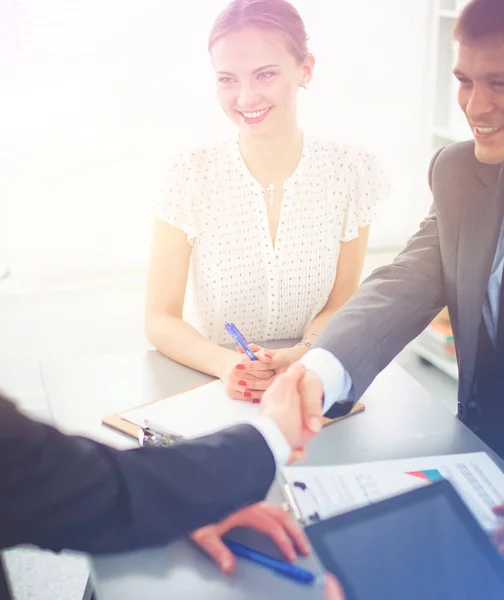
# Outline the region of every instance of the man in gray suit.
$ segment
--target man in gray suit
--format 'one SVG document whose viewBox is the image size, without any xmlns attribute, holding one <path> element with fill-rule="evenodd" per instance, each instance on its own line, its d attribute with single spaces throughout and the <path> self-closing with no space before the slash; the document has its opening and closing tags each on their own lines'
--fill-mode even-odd
<svg viewBox="0 0 504 600">
<path fill-rule="evenodd" d="M 346 413 L 384 367 L 431 322 L 444 306 L 448 306 L 455 338 L 460 376 L 459 380 L 458 417 L 503 458 L 504 456 L 504 292 L 503 288 L 504 234 L 504 2 L 500 0 L 473 0 L 464 10 L 456 24 L 455 39 L 460 42 L 458 60 L 454 73 L 460 83 L 458 98 L 473 133 L 474 140 L 446 147 L 433 157 L 429 172 L 429 180 L 433 195 L 432 209 L 418 231 L 392 263 L 375 271 L 362 285 L 350 301 L 337 313 L 302 360 L 311 373 L 305 380 L 304 406 L 306 422 L 320 411 L 322 394 L 324 411 L 329 417 Z"/>
</svg>

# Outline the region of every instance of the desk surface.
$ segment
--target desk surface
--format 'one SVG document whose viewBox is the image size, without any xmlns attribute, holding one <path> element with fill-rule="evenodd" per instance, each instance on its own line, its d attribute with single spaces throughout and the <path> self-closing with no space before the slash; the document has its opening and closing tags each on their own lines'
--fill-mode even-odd
<svg viewBox="0 0 504 600">
<path fill-rule="evenodd" d="M 308 464 L 343 464 L 399 458 L 486 450 L 501 467 L 503 462 L 454 416 L 436 401 L 396 363 L 392 363 L 372 384 L 365 396 L 366 411 L 328 427 L 310 444 Z M 102 416 L 179 392 L 209 380 L 207 376 L 172 362 L 156 351 L 138 354 L 66 357 L 62 360 L 42 362 L 42 377 L 56 425 L 66 432 L 82 434 L 120 448 L 133 447 L 134 441 L 101 425 Z M 143 597 L 153 600 L 169 598 L 217 600 L 237 600 L 287 597 L 291 600 L 323 597 L 320 589 L 307 588 L 280 578 L 267 570 L 238 559 L 236 574 L 230 578 L 222 575 L 214 565 L 186 540 L 179 540 L 162 549 L 144 551 L 122 556 L 94 559 L 93 567 L 96 592 L 99 600 L 131 600 Z M 269 498 L 273 501 L 282 501 L 277 485 L 273 486 Z M 301 565 L 318 570 L 313 558 L 299 560 Z"/>
</svg>

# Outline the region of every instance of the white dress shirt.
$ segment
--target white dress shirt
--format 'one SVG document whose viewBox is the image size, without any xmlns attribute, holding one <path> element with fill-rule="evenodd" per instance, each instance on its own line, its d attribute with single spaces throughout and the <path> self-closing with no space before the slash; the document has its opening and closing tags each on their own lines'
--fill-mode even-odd
<svg viewBox="0 0 504 600">
<path fill-rule="evenodd" d="M 249 422 L 249 424 L 255 427 L 264 438 L 272 453 L 274 458 L 277 473 L 287 462 L 291 453 L 291 448 L 283 433 L 273 419 L 265 416 L 259 416 Z"/>
<path fill-rule="evenodd" d="M 497 342 L 497 335 L 499 316 L 499 304 L 501 289 L 501 285 L 504 266 L 504 220 L 503 222 L 501 232 L 490 276 L 487 295 L 486 295 L 483 307 L 483 316 L 490 338 L 495 346 Z"/>
</svg>

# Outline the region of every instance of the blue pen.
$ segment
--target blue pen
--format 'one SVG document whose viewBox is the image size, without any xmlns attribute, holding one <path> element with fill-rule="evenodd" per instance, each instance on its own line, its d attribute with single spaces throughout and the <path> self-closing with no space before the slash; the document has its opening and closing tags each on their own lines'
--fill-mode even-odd
<svg viewBox="0 0 504 600">
<path fill-rule="evenodd" d="M 225 328 L 227 331 L 235 341 L 238 344 L 251 360 L 258 360 L 255 354 L 248 348 L 247 341 L 241 333 L 233 323 L 225 322 Z"/>
<path fill-rule="evenodd" d="M 301 583 L 309 584 L 313 584 L 316 579 L 315 575 L 309 571 L 275 558 L 269 556 L 254 550 L 240 543 L 229 540 L 223 540 L 227 546 L 234 554 L 271 569 L 281 575 Z"/>
</svg>

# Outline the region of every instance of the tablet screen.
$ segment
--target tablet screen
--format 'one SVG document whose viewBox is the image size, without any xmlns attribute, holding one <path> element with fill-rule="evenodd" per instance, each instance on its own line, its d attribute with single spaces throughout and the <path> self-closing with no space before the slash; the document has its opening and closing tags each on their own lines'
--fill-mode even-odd
<svg viewBox="0 0 504 600">
<path fill-rule="evenodd" d="M 345 589 L 347 600 L 452 600 L 504 600 L 504 563 L 492 546 L 490 541 L 448 482 L 440 482 L 364 508 L 331 519 L 305 529 L 311 542 L 326 568 L 339 577 Z"/>
</svg>

